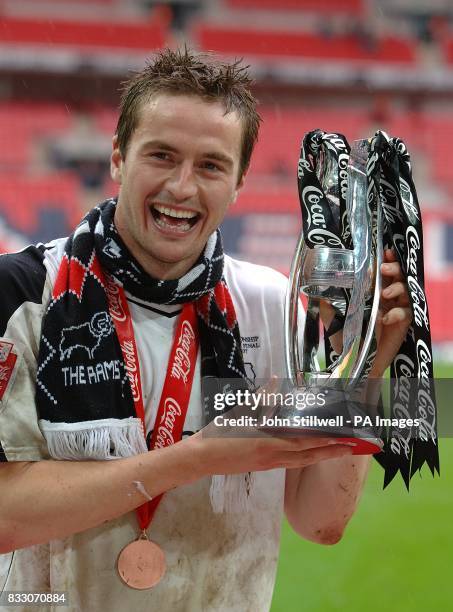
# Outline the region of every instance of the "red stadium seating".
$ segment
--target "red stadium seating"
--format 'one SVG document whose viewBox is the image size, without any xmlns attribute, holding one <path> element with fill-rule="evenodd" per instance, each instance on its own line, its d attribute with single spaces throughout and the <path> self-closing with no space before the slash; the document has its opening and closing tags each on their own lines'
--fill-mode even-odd
<svg viewBox="0 0 453 612">
<path fill-rule="evenodd" d="M 97 6 L 98 5 L 114 5 L 116 2 L 116 0 L 76 0 L 78 4 L 79 3 L 83 3 L 92 5 L 93 8 Z M 46 4 L 50 3 L 57 4 L 65 3 L 70 4 L 74 4 L 75 0 L 46 0 Z"/>
<path fill-rule="evenodd" d="M 318 127 L 327 131 L 342 131 L 350 141 L 371 135 L 374 128 L 379 127 L 404 139 L 415 156 L 421 148 L 431 163 L 432 176 L 443 184 L 453 186 L 453 157 L 449 144 L 453 138 L 453 120 L 447 113 L 434 115 L 420 112 L 391 111 L 374 126 L 372 117 L 366 108 L 318 106 L 314 108 L 277 107 L 262 107 L 263 124 L 246 185 L 229 211 L 240 227 L 235 236 L 238 256 L 268 264 L 287 273 L 300 222 L 300 210 L 297 193 L 296 170 L 302 136 L 307 132 Z M 48 176 L 30 177 L 32 147 L 37 138 L 46 138 L 70 129 L 74 120 L 64 105 L 48 104 L 9 104 L 0 105 L 0 248 L 17 248 L 5 239 L 10 229 L 25 240 L 43 240 L 66 233 L 81 219 L 81 204 L 80 181 L 76 174 L 61 172 Z M 431 273 L 427 279 L 434 342 L 453 340 L 453 324 L 446 315 L 445 301 L 453 298 L 453 279 L 449 276 L 450 282 Z M 116 126 L 117 111 L 111 108 L 96 108 L 90 115 L 99 132 L 112 133 Z M 108 180 L 103 189 L 105 195 L 116 195 L 119 186 Z M 428 210 L 424 217 L 427 230 L 433 213 Z"/>
<path fill-rule="evenodd" d="M 352 35 L 344 36 L 335 36 L 326 38 L 312 33 L 274 30 L 264 30 L 227 27 L 199 23 L 195 30 L 195 36 L 203 49 L 231 55 L 246 55 L 267 56 L 279 58 L 301 57 L 337 61 L 386 62 L 411 64 L 416 62 L 416 47 L 413 41 L 406 39 L 386 36 L 377 41 L 375 47 L 368 47 L 360 42 L 358 38 Z"/>
<path fill-rule="evenodd" d="M 151 20 L 147 23 L 114 23 L 99 21 L 84 21 L 53 19 L 52 20 L 8 17 L 1 17 L 0 22 L 0 45 L 7 43 L 41 45 L 63 45 L 75 47 L 114 48 L 145 50 L 162 47 L 166 39 L 167 24 L 162 17 Z"/>
<path fill-rule="evenodd" d="M 49 135 L 66 131 L 71 127 L 72 121 L 71 113 L 69 108 L 62 104 L 42 103 L 31 103 L 10 103 L 0 104 L 0 129 L 9 129 L 12 131 L 23 130 L 32 135 L 36 135 L 45 134 Z"/>
<path fill-rule="evenodd" d="M 423 140 L 422 145 L 431 161 L 433 178 L 445 184 L 453 185 L 453 153 L 451 147 L 451 143 L 453 139 L 453 118 L 450 113 L 438 113 L 434 115 L 426 115 L 424 118 Z"/>
<path fill-rule="evenodd" d="M 453 37 L 450 38 L 444 42 L 443 47 L 443 53 L 445 61 L 449 64 L 453 64 Z"/>
<path fill-rule="evenodd" d="M 4 172 L 8 172 L 16 170 L 20 168 L 27 168 L 31 157 L 31 135 L 25 132 L 21 129 L 15 129 L 3 126 L 0 126 L 0 171 Z"/>
<path fill-rule="evenodd" d="M 434 342 L 453 341 L 453 320 L 450 312 L 446 305 L 450 303 L 453 298 L 453 273 L 448 276 L 440 279 L 427 279 L 426 286 L 426 292 L 428 301 L 431 324 L 432 340 Z"/>
<path fill-rule="evenodd" d="M 61 211 L 67 222 L 68 227 L 75 225 L 80 219 L 81 214 L 80 183 L 74 175 L 61 172 L 55 175 L 25 178 L 23 175 L 9 176 L 0 175 L 0 213 L 12 228 L 25 234 L 32 235 L 39 222 L 40 211 L 50 209 Z"/>
<path fill-rule="evenodd" d="M 363 0 L 304 0 L 228 0 L 228 5 L 232 8 L 258 9 L 263 10 L 268 9 L 281 11 L 286 9 L 291 10 L 308 11 L 328 13 L 337 12 L 356 14 L 362 12 L 363 8 Z"/>
<path fill-rule="evenodd" d="M 93 109 L 92 114 L 95 124 L 98 130 L 102 133 L 109 135 L 113 135 L 116 129 L 117 122 L 118 118 L 118 109 L 114 108 L 101 107 Z"/>
<path fill-rule="evenodd" d="M 306 132 L 319 128 L 325 131 L 337 131 L 342 130 L 348 139 L 352 140 L 368 136 L 367 125 L 367 117 L 363 110 L 360 114 L 354 109 L 335 110 L 331 109 L 318 110 L 317 109 L 281 110 L 279 108 L 274 111 L 270 109 L 262 110 L 263 122 L 260 131 L 260 136 L 252 159 L 251 174 L 281 174 L 283 179 L 285 173 L 292 173 L 290 177 L 294 176 L 303 136 Z"/>
<path fill-rule="evenodd" d="M 300 209 L 297 193 L 297 188 L 295 184 L 293 188 L 283 188 L 270 185 L 263 188 L 246 187 L 240 194 L 237 201 L 229 212 L 234 215 L 239 214 L 247 214 L 259 212 L 262 213 L 297 213 Z"/>
<path fill-rule="evenodd" d="M 32 159 L 33 146 L 41 137 L 48 138 L 56 134 L 67 131 L 72 123 L 72 118 L 65 105 L 49 104 L 10 104 L 0 104 L 0 172 L 21 172 L 26 174 Z"/>
</svg>

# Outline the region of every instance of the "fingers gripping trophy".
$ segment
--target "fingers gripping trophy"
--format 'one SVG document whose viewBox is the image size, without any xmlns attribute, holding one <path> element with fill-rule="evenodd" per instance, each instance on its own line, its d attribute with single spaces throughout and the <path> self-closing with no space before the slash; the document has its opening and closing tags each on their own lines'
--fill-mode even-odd
<svg viewBox="0 0 453 612">
<path fill-rule="evenodd" d="M 410 157 L 403 142 L 380 131 L 371 139 L 354 141 L 351 147 L 343 135 L 315 130 L 304 135 L 298 167 L 298 186 L 302 217 L 302 228 L 291 267 L 285 310 L 285 355 L 289 384 L 294 390 L 325 389 L 330 400 L 323 406 L 307 407 L 301 412 L 311 417 L 335 416 L 340 426 L 326 430 L 318 427 L 312 433 L 333 435 L 355 441 L 355 454 L 374 454 L 385 469 L 385 486 L 400 472 L 408 488 L 411 476 L 426 462 L 433 473 L 438 470 L 437 419 L 434 392 L 429 317 L 424 287 L 423 246 L 420 210 L 411 174 Z M 381 409 L 380 401 L 368 404 L 364 394 L 377 352 L 376 334 L 383 281 L 381 271 L 384 249 L 392 249 L 407 284 L 413 322 L 391 366 L 390 415 L 421 423 L 420 427 L 354 428 L 354 423 L 367 421 L 375 423 Z M 298 329 L 298 313 L 301 291 L 306 297 L 307 304 L 304 330 Z M 321 318 L 324 325 L 325 366 L 322 370 L 318 362 Z M 300 436 L 300 426 L 284 433 Z M 273 409 L 280 414 L 291 409 L 280 406 Z"/>
</svg>

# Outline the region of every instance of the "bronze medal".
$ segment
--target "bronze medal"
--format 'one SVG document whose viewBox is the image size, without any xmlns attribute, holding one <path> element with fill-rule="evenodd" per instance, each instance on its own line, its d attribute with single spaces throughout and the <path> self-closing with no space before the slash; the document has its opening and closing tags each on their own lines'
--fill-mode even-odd
<svg viewBox="0 0 453 612">
<path fill-rule="evenodd" d="M 179 317 L 158 410 L 151 440 L 148 444 L 149 450 L 168 445 L 168 440 L 163 440 L 163 435 L 169 433 L 173 444 L 181 439 L 184 421 L 187 412 L 198 350 L 197 314 L 193 303 L 185 303 Z M 131 588 L 141 590 L 152 588 L 159 583 L 166 571 L 166 564 L 164 552 L 157 544 L 149 540 L 146 531 L 150 525 L 163 494 L 163 492 L 151 498 L 143 487 L 138 486 L 139 491 L 149 500 L 135 509 L 142 532 L 139 537 L 121 550 L 117 560 L 117 571 L 122 581 Z M 109 310 L 120 344 L 125 364 L 135 373 L 136 383 L 132 388 L 133 399 L 136 416 L 140 418 L 145 433 L 145 412 L 141 389 L 140 371 L 138 355 L 131 318 L 123 288 L 114 287 L 110 293 L 117 295 L 124 317 L 118 317 L 116 313 L 116 304 L 109 303 Z M 184 351 L 184 358 L 191 364 L 188 372 L 172 381 L 172 376 L 180 349 Z M 177 407 L 177 417 L 173 412 Z M 166 424 L 169 418 L 172 424 Z M 142 483 L 134 481 L 136 485 Z"/>
<path fill-rule="evenodd" d="M 139 538 L 124 547 L 118 556 L 117 567 L 118 573 L 125 584 L 132 588 L 141 590 L 154 587 L 161 580 L 165 573 L 166 569 L 165 555 L 161 548 L 155 543 L 149 540 L 144 530 Z"/>
</svg>

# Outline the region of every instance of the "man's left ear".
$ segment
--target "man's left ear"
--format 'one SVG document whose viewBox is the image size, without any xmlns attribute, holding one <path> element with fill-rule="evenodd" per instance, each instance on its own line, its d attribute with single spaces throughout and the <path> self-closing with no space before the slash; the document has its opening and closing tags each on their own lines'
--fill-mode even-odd
<svg viewBox="0 0 453 612">
<path fill-rule="evenodd" d="M 232 203 L 235 203 L 237 199 L 239 192 L 242 188 L 244 185 L 246 176 L 248 172 L 248 168 L 242 175 L 236 187 L 233 198 Z"/>
<path fill-rule="evenodd" d="M 112 152 L 110 160 L 110 171 L 112 180 L 117 183 L 121 185 L 122 181 L 122 163 L 123 163 L 117 140 L 117 136 L 115 135 L 112 141 Z"/>
</svg>

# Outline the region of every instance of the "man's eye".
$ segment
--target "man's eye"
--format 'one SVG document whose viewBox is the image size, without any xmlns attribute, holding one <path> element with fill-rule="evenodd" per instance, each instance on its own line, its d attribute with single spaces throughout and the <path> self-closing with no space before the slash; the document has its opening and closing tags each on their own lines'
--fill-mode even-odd
<svg viewBox="0 0 453 612">
<path fill-rule="evenodd" d="M 215 163 L 207 161 L 208 162 L 204 162 L 203 167 L 208 170 L 213 171 L 218 171 L 222 169 Z"/>
<path fill-rule="evenodd" d="M 169 154 L 165 152 L 153 152 L 152 154 L 151 152 L 151 157 L 153 157 L 157 159 L 164 160 L 164 161 L 169 160 Z"/>
</svg>

